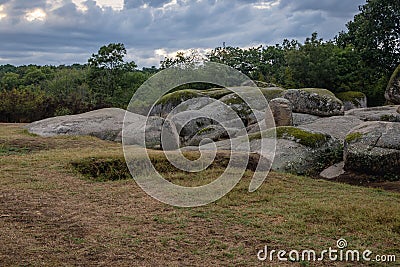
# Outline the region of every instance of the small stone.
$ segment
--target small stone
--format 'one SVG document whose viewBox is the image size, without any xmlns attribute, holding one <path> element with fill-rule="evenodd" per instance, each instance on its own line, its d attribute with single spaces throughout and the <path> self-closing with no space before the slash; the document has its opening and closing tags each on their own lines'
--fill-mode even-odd
<svg viewBox="0 0 400 267">
<path fill-rule="evenodd" d="M 345 173 L 344 168 L 344 161 L 339 163 L 338 163 L 331 166 L 326 169 L 320 173 L 320 176 L 325 179 L 333 179 Z"/>
</svg>

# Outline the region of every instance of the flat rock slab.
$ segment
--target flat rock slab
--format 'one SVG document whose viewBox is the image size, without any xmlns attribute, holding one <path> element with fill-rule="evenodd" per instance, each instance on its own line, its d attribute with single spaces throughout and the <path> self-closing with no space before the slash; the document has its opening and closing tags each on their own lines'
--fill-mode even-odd
<svg viewBox="0 0 400 267">
<path fill-rule="evenodd" d="M 353 109 L 346 112 L 345 111 L 345 115 L 349 115 L 357 117 L 361 120 L 366 121 L 383 121 L 396 122 L 400 122 L 400 115 L 397 111 L 400 106 L 390 105 L 388 106 L 375 107 L 367 108 Z"/>
<path fill-rule="evenodd" d="M 328 134 L 340 140 L 344 140 L 348 132 L 355 127 L 364 122 L 355 116 L 335 116 L 333 117 L 321 118 L 314 121 L 310 123 L 299 126 L 299 128 L 308 130 L 313 131 L 323 132 Z"/>
</svg>

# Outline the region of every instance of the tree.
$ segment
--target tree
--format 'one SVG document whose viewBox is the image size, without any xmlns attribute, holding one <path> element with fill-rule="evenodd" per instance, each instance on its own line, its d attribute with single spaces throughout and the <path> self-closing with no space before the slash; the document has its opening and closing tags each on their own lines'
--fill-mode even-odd
<svg viewBox="0 0 400 267">
<path fill-rule="evenodd" d="M 134 71 L 137 66 L 134 61 L 128 62 L 124 62 L 124 58 L 127 53 L 125 46 L 121 43 L 110 43 L 109 45 L 103 46 L 100 48 L 97 54 L 92 54 L 92 57 L 88 59 L 88 63 L 91 70 L 89 74 L 89 85 L 101 98 L 105 98 L 107 96 L 113 96 L 116 91 L 119 90 L 119 83 L 123 73 L 129 71 Z"/>
<path fill-rule="evenodd" d="M 387 73 L 391 73 L 400 62 L 400 0 L 367 0 L 366 4 L 359 7 L 360 13 L 355 16 L 353 21 L 351 21 L 347 24 L 348 32 L 341 32 L 337 39 L 338 44 L 344 47 L 350 44 L 361 53 L 363 59 L 367 65 L 375 66 Z"/>
</svg>

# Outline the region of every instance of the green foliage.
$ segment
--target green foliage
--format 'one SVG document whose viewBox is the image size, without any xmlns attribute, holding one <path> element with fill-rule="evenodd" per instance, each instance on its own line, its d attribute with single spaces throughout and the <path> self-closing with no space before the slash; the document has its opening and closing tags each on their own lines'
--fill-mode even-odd
<svg viewBox="0 0 400 267">
<path fill-rule="evenodd" d="M 0 93 L 0 121 L 5 122 L 28 122 L 40 119 L 47 116 L 49 114 L 53 114 L 55 107 L 55 102 L 53 98 L 46 95 L 43 91 L 37 90 L 28 89 L 21 90 L 13 89 L 8 91 L 4 90 Z"/>
<path fill-rule="evenodd" d="M 361 55 L 363 59 L 368 65 L 377 67 L 377 69 L 386 72 L 394 69 L 400 63 L 400 2 L 397 0 L 367 0 L 366 4 L 359 7 L 360 13 L 355 16 L 353 21 L 351 21 L 346 25 L 348 29 L 347 33 L 343 32 L 339 34 L 338 42 L 341 46 L 345 46 L 349 44 L 353 45 Z"/>
</svg>

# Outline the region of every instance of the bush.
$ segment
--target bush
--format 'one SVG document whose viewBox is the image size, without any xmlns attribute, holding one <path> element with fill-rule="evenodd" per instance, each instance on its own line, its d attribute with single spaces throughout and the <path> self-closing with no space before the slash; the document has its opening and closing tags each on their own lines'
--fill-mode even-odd
<svg viewBox="0 0 400 267">
<path fill-rule="evenodd" d="M 0 93 L 0 122 L 14 122 L 18 123 L 29 122 L 52 116 L 54 113 L 56 105 L 55 104 L 55 100 L 51 97 L 46 95 L 43 91 L 39 90 L 34 90 L 30 88 L 26 88 L 22 90 L 13 89 L 8 91 L 4 90 Z"/>
</svg>

